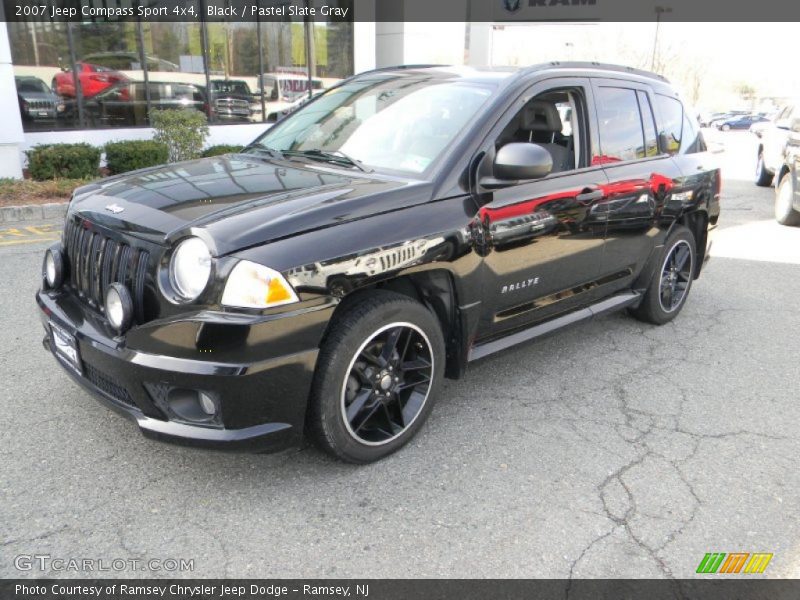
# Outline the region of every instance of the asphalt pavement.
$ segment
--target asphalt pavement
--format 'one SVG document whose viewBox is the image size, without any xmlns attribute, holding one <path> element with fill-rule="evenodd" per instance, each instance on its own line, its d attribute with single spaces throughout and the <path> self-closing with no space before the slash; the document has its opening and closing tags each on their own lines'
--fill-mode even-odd
<svg viewBox="0 0 800 600">
<path fill-rule="evenodd" d="M 771 218 L 773 191 L 752 184 L 753 141 L 747 132 L 719 135 L 724 148 L 723 210 L 712 258 L 679 317 L 667 326 L 649 326 L 617 313 L 472 364 L 465 379 L 447 382 L 428 424 L 404 450 L 376 464 L 358 467 L 341 464 L 309 447 L 273 455 L 231 454 L 183 448 L 146 440 L 130 422 L 105 409 L 72 382 L 41 345 L 42 329 L 33 298 L 52 227 L 15 236 L 0 232 L 0 412 L 0 577 L 66 576 L 341 577 L 691 577 L 707 552 L 773 552 L 765 577 L 800 577 L 800 458 L 797 359 L 800 354 L 800 228 L 782 228 Z M 194 571 L 94 571 L 18 570 L 30 555 L 84 559 L 192 559 Z"/>
</svg>

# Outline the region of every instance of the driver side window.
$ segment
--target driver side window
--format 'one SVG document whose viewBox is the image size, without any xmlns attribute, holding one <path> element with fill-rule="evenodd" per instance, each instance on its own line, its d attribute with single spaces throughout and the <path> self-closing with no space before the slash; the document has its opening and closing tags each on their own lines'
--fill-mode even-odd
<svg viewBox="0 0 800 600">
<path fill-rule="evenodd" d="M 584 96 L 580 88 L 561 88 L 540 94 L 531 99 L 514 115 L 495 141 L 495 151 L 507 144 L 518 142 L 533 143 L 542 147 L 551 155 L 553 163 L 551 173 L 563 173 L 587 166 L 584 145 L 587 139 Z"/>
</svg>

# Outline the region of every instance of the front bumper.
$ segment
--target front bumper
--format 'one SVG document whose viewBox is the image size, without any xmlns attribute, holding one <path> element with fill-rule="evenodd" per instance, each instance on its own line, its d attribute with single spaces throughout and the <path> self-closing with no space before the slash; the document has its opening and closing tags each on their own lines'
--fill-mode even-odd
<svg viewBox="0 0 800 600">
<path fill-rule="evenodd" d="M 44 345 L 72 378 L 110 408 L 135 421 L 144 435 L 151 438 L 186 445 L 249 451 L 274 451 L 298 444 L 302 436 L 307 401 L 318 351 L 318 343 L 312 343 L 324 330 L 322 315 L 292 315 L 270 319 L 255 315 L 247 325 L 225 313 L 203 313 L 201 320 L 185 319 L 176 324 L 183 335 L 196 326 L 199 340 L 204 327 L 214 327 L 214 338 L 234 340 L 239 349 L 237 361 L 220 361 L 186 356 L 184 335 L 176 336 L 175 323 L 152 324 L 150 334 L 155 339 L 174 341 L 176 348 L 174 355 L 138 351 L 127 346 L 125 338 L 115 337 L 103 319 L 70 294 L 39 291 L 37 297 L 45 332 Z M 172 413 L 167 399 L 171 390 L 196 390 L 206 392 L 217 399 L 219 410 L 217 421 L 213 425 L 188 422 Z M 290 354 L 246 362 L 241 358 L 249 346 L 258 348 L 256 341 L 266 338 L 265 329 L 285 332 L 292 329 L 284 322 L 291 319 L 302 321 L 303 340 L 307 349 L 299 350 L 296 342 Z M 76 339 L 81 373 L 71 369 L 55 350 L 51 323 Z M 324 313 L 324 307 L 313 312 Z"/>
</svg>

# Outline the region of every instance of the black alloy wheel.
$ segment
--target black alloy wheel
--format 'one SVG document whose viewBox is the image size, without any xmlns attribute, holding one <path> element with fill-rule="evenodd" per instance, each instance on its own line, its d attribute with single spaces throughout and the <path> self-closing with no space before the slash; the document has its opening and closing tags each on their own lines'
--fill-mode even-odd
<svg viewBox="0 0 800 600">
<path fill-rule="evenodd" d="M 306 416 L 306 433 L 320 448 L 342 460 L 361 464 L 376 461 L 398 450 L 418 432 L 431 412 L 443 380 L 446 351 L 441 323 L 433 311 L 416 299 L 388 290 L 372 290 L 344 300 L 320 348 Z"/>
<path fill-rule="evenodd" d="M 659 302 L 662 310 L 668 313 L 674 312 L 682 303 L 690 285 L 693 274 L 693 250 L 686 240 L 678 240 L 672 247 L 667 256 L 662 267 L 659 292 Z"/>
<path fill-rule="evenodd" d="M 430 341 L 421 329 L 410 323 L 398 322 L 383 326 L 370 337 L 353 357 L 341 393 L 342 416 L 346 427 L 352 436 L 365 445 L 381 445 L 393 441 L 412 425 L 421 412 L 430 392 L 434 367 L 434 359 Z"/>
<path fill-rule="evenodd" d="M 688 228 L 683 225 L 677 225 L 665 241 L 658 259 L 653 261 L 650 280 L 640 303 L 628 311 L 639 320 L 659 325 L 666 323 L 676 317 L 686 303 L 696 271 L 696 244 L 694 236 Z"/>
</svg>

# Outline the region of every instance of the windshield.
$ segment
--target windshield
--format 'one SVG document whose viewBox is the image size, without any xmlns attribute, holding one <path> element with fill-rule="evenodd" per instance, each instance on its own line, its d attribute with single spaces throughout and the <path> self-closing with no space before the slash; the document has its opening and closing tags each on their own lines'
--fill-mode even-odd
<svg viewBox="0 0 800 600">
<path fill-rule="evenodd" d="M 249 87 L 245 81 L 212 81 L 211 85 L 214 92 L 239 94 L 244 95 L 250 95 L 251 93 Z"/>
<path fill-rule="evenodd" d="M 310 151 L 341 152 L 368 167 L 419 174 L 424 172 L 438 159 L 492 94 L 492 88 L 460 81 L 430 77 L 386 75 L 348 82 L 323 94 L 316 100 L 287 117 L 255 141 L 254 145 L 284 152 L 306 152 Z"/>
<path fill-rule="evenodd" d="M 38 79 L 25 79 L 16 81 L 17 91 L 25 93 L 50 93 L 50 90 L 44 82 Z"/>
</svg>

